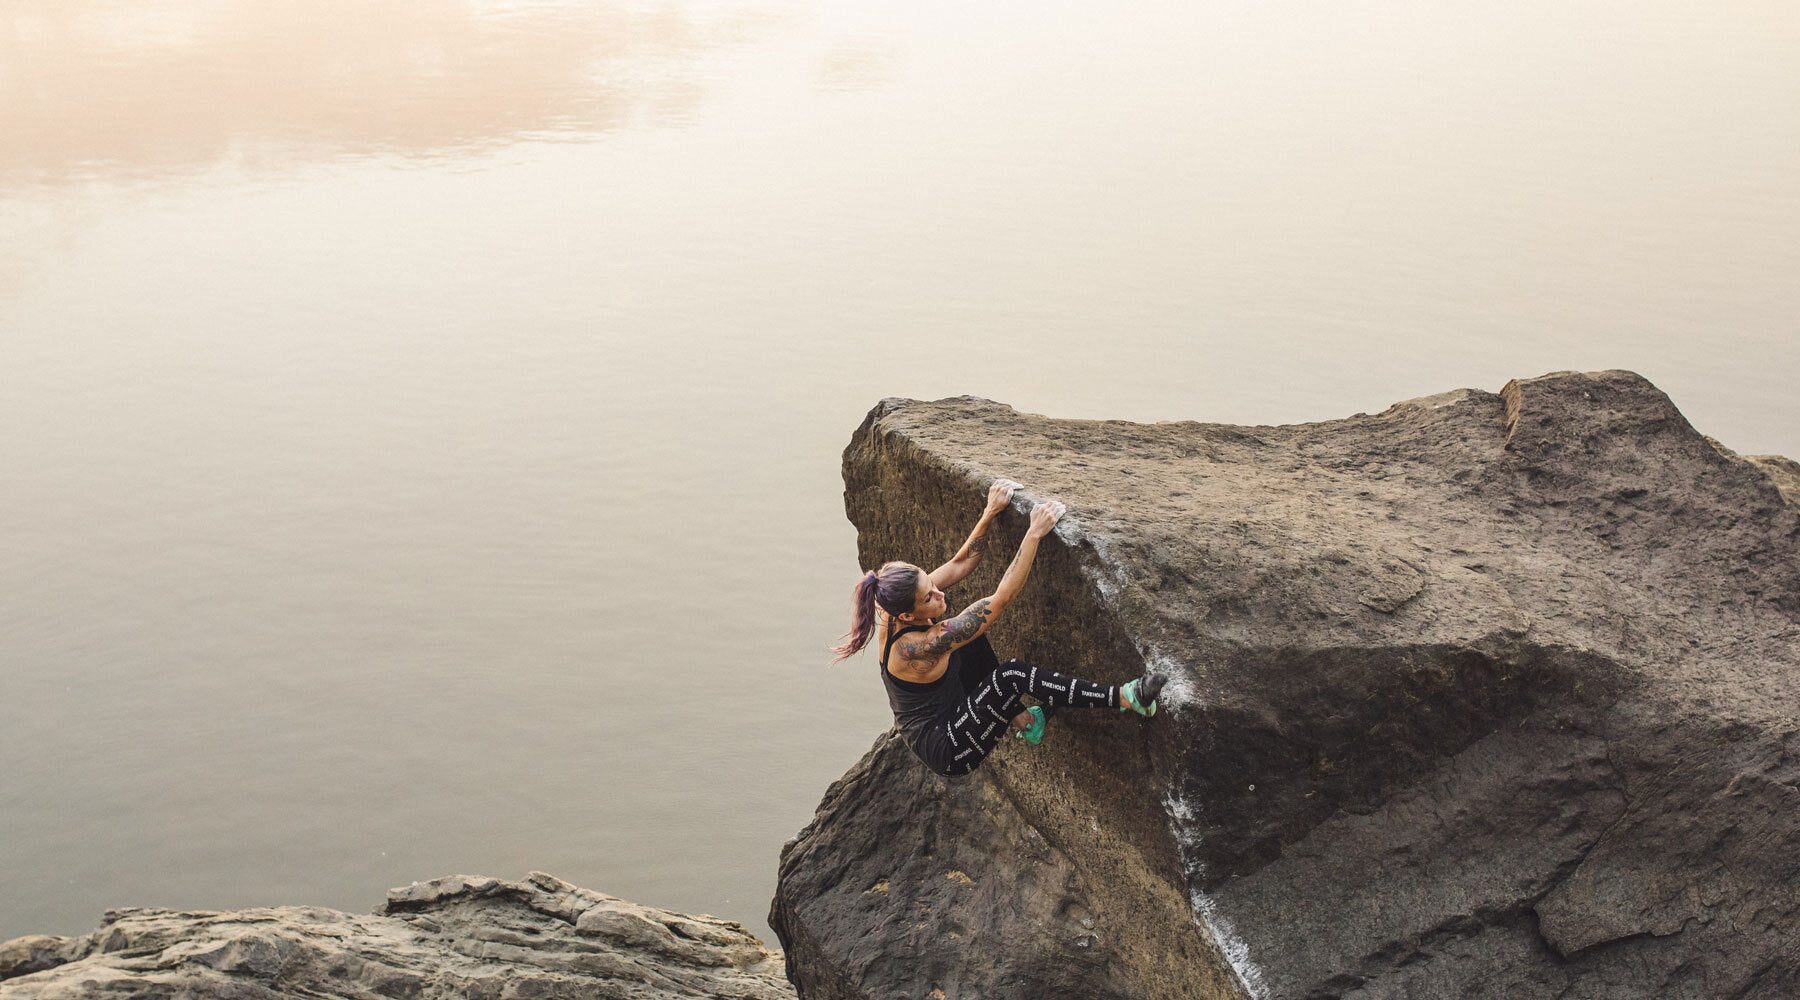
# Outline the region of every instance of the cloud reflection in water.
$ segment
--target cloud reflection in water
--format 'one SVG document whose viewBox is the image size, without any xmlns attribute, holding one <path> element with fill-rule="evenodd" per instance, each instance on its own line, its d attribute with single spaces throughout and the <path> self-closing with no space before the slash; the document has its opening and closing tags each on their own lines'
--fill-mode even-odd
<svg viewBox="0 0 1800 1000">
<path fill-rule="evenodd" d="M 237 0 L 137 3 L 115 1 L 89 4 L 22 3 L 0 12 L 0 190 L 98 180 L 141 180 L 176 177 L 232 161 L 261 172 L 343 156 L 455 157 L 524 139 L 582 138 L 634 125 L 679 124 L 691 120 L 706 95 L 708 57 L 759 42 L 795 19 L 794 8 L 684 7 L 669 5 L 442 4 L 395 0 L 328 0 L 267 4 Z"/>
</svg>

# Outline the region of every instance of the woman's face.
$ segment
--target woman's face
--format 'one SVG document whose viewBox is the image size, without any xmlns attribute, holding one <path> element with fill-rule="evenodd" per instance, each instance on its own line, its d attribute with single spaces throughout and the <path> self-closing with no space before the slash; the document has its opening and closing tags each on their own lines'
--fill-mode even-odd
<svg viewBox="0 0 1800 1000">
<path fill-rule="evenodd" d="M 947 611 L 947 602 L 944 592 L 932 584 L 929 574 L 922 570 L 918 570 L 918 583 L 912 615 L 913 619 L 919 621 L 941 617 Z"/>
</svg>

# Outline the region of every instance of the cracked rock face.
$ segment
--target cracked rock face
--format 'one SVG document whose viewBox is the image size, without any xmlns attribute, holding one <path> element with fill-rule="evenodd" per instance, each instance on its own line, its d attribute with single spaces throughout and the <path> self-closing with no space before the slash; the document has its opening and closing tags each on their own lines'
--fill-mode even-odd
<svg viewBox="0 0 1800 1000">
<path fill-rule="evenodd" d="M 581 998 L 789 1000 L 795 995 L 783 977 L 782 959 L 734 922 L 649 908 L 571 885 L 541 872 L 522 882 L 453 876 L 394 890 L 376 915 L 356 915 L 315 907 L 279 907 L 208 913 L 137 909 L 109 911 L 100 929 L 79 939 L 35 935 L 0 944 L 0 999 L 53 1000 L 108 997 L 273 1000 L 277 998 Z"/>
<path fill-rule="evenodd" d="M 991 634 L 998 652 L 1114 684 L 1156 665 L 1174 676 L 1154 720 L 1061 712 L 1041 748 L 1007 745 L 966 780 L 935 777 L 889 735 L 828 791 L 813 822 L 785 847 L 772 917 L 802 1000 L 908 997 L 1283 998 L 1786 998 L 1800 994 L 1800 466 L 1777 456 L 1740 457 L 1694 430 L 1665 395 L 1634 373 L 1558 374 L 1404 402 L 1376 415 L 1280 428 L 1051 420 L 974 398 L 878 404 L 845 451 L 846 502 L 866 568 L 895 557 L 932 566 L 956 550 L 995 476 L 1028 484 L 996 529 L 988 561 L 952 595 L 956 608 L 993 589 L 1036 499 L 1063 499 L 1070 511 L 1041 550 L 1029 585 Z M 881 697 L 872 655 L 839 666 L 869 671 L 870 698 Z"/>
</svg>

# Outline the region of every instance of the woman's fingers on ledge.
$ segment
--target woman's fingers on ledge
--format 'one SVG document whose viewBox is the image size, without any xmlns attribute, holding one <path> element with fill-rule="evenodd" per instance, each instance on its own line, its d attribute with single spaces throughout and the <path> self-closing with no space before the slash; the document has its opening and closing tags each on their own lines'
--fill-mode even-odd
<svg viewBox="0 0 1800 1000">
<path fill-rule="evenodd" d="M 996 479 L 990 487 L 988 495 L 988 505 L 990 510 L 997 511 L 1005 507 L 1010 501 L 1015 490 L 1019 488 L 1019 484 L 1013 481 L 1005 479 Z"/>
<path fill-rule="evenodd" d="M 1052 499 L 1035 501 L 1031 508 L 1030 515 L 1032 525 L 1039 528 L 1040 533 L 1054 526 L 1066 512 L 1066 507 L 1062 502 Z M 989 488 L 989 508 L 996 511 L 1009 503 L 1013 498 L 1016 491 L 1023 489 L 1022 485 L 1009 479 L 996 478 Z"/>
</svg>

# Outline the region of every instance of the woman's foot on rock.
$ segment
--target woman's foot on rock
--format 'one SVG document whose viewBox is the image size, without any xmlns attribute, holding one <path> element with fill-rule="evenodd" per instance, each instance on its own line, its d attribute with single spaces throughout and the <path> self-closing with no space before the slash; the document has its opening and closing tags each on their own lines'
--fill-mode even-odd
<svg viewBox="0 0 1800 1000">
<path fill-rule="evenodd" d="M 1039 745 L 1043 737 L 1047 721 L 1046 713 L 1037 706 L 1031 706 L 1025 710 L 1024 714 L 1028 714 L 1031 720 L 1029 726 L 1023 727 L 1017 727 L 1015 722 L 1015 736 L 1034 746 Z"/>
<path fill-rule="evenodd" d="M 1146 717 L 1153 716 L 1157 709 L 1156 700 L 1167 679 L 1164 675 L 1148 673 L 1142 677 L 1128 682 L 1120 688 L 1119 711 L 1129 710 Z"/>
</svg>

